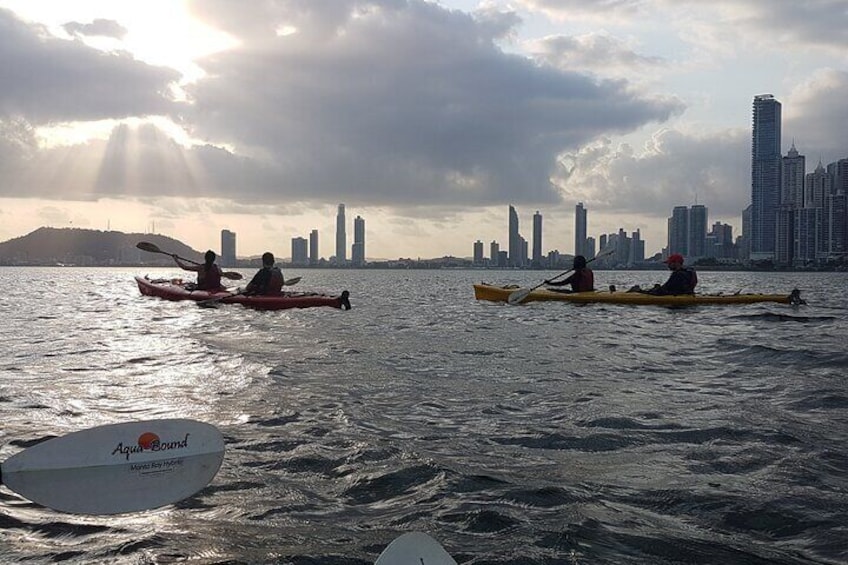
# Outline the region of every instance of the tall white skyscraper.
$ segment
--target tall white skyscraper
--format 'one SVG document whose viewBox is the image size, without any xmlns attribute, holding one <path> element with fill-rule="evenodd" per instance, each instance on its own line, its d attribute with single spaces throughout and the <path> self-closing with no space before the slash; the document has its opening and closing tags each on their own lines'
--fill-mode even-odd
<svg viewBox="0 0 848 565">
<path fill-rule="evenodd" d="M 336 264 L 340 266 L 345 265 L 347 261 L 346 252 L 345 204 L 339 204 L 338 207 L 336 227 Z"/>
</svg>

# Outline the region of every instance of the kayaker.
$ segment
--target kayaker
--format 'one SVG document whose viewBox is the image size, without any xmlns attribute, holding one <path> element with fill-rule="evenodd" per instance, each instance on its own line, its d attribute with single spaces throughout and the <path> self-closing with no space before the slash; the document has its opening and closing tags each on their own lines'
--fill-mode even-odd
<svg viewBox="0 0 848 565">
<path fill-rule="evenodd" d="M 282 272 L 275 264 L 275 259 L 273 253 L 267 252 L 262 255 L 262 267 L 254 276 L 246 288 L 244 294 L 249 295 L 279 295 L 284 285 L 284 278 Z"/>
<path fill-rule="evenodd" d="M 693 294 L 697 285 L 697 275 L 694 269 L 690 267 L 684 269 L 684 257 L 680 254 L 676 253 L 671 255 L 664 261 L 672 272 L 666 283 L 651 290 L 647 293 L 658 295 L 672 295 Z"/>
<path fill-rule="evenodd" d="M 225 290 L 221 284 L 222 272 L 219 266 L 215 264 L 216 256 L 215 251 L 209 250 L 204 255 L 204 263 L 199 265 L 186 263 L 174 253 L 172 256 L 178 266 L 187 271 L 192 271 L 197 273 L 197 278 L 196 289 L 201 290 L 214 291 Z"/>
<path fill-rule="evenodd" d="M 564 280 L 557 282 L 550 280 L 544 280 L 545 283 L 552 286 L 562 286 L 570 284 L 572 287 L 570 292 L 587 292 L 594 291 L 594 284 L 593 271 L 587 267 L 587 261 L 585 257 L 581 255 L 576 255 L 573 261 L 573 274 Z"/>
</svg>

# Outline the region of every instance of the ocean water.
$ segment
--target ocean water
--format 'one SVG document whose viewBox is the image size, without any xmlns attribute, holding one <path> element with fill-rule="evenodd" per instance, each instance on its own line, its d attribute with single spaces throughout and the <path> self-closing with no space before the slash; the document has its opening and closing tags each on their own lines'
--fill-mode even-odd
<svg viewBox="0 0 848 565">
<path fill-rule="evenodd" d="M 0 563 L 367 564 L 402 531 L 421 530 L 433 535 L 460 563 L 611 564 L 832 564 L 848 562 L 848 273 L 698 273 L 703 291 L 787 292 L 797 287 L 810 304 L 799 307 L 776 304 L 671 308 L 540 303 L 518 306 L 474 301 L 473 282 L 534 285 L 553 273 L 496 271 L 382 271 L 286 270 L 287 276 L 303 276 L 297 288 L 332 293 L 350 289 L 352 311 L 325 308 L 261 313 L 230 305 L 212 309 L 140 296 L 132 275 L 179 275 L 170 269 L 0 268 L 0 462 L 38 440 L 97 425 L 152 418 L 189 417 L 213 424 L 223 431 L 228 449 L 221 470 L 208 487 L 181 503 L 149 512 L 103 517 L 69 515 L 43 509 L 0 486 Z M 665 272 L 597 272 L 598 286 L 662 283 Z"/>
</svg>

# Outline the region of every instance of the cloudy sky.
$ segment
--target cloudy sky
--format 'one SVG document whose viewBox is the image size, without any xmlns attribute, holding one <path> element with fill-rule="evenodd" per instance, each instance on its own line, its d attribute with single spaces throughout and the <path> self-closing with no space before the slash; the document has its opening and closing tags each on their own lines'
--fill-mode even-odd
<svg viewBox="0 0 848 565">
<path fill-rule="evenodd" d="M 239 256 L 269 251 L 288 257 L 291 238 L 319 229 L 322 257 L 333 255 L 336 206 L 346 203 L 349 240 L 355 215 L 366 220 L 366 250 L 368 258 L 470 256 L 475 240 L 507 242 L 507 205 L 517 207 L 524 237 L 531 240 L 533 212 L 544 216 L 544 251 L 573 252 L 573 210 L 578 201 L 589 209 L 589 235 L 641 229 L 649 255 L 666 245 L 666 219 L 675 205 L 705 204 L 710 220 L 740 225 L 741 210 L 750 203 L 751 101 L 756 94 L 773 93 L 783 104 L 783 151 L 794 142 L 811 168 L 848 156 L 848 4 L 843 0 L 440 0 L 267 0 L 127 1 L 0 0 L 0 242 L 44 226 L 166 233 L 200 250 L 219 247 L 221 228 L 237 232 Z"/>
</svg>

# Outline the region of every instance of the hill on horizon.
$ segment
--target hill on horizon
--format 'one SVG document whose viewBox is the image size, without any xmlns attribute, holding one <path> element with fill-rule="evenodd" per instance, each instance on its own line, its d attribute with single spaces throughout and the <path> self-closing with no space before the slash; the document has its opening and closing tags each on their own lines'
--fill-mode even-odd
<svg viewBox="0 0 848 565">
<path fill-rule="evenodd" d="M 125 233 L 116 231 L 106 231 L 78 228 L 61 228 L 41 227 L 29 234 L 0 243 L 0 265 L 40 266 L 59 265 L 91 266 L 124 265 L 172 266 L 174 263 L 170 256 L 142 251 L 136 247 L 137 242 L 144 241 L 151 243 L 168 253 L 175 253 L 187 259 L 202 262 L 204 255 L 179 241 L 167 236 L 156 234 Z"/>
</svg>

